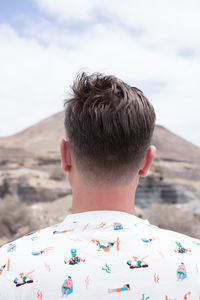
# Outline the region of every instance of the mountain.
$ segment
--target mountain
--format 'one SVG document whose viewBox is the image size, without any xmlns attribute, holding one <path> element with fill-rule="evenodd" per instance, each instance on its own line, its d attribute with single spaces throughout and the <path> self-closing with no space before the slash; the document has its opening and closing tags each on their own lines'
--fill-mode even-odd
<svg viewBox="0 0 200 300">
<path fill-rule="evenodd" d="M 4 149 L 20 149 L 25 156 L 24 152 L 26 151 L 26 155 L 33 153 L 47 155 L 52 155 L 55 157 L 59 157 L 59 138 L 65 137 L 64 128 L 64 112 L 62 111 L 51 116 L 43 120 L 19 133 L 8 137 L 0 138 L 0 156 Z M 171 161 L 183 161 L 187 162 L 200 163 L 200 148 L 167 130 L 167 129 L 162 126 L 156 125 L 153 137 L 152 142 L 157 148 L 157 153 L 156 158 L 159 159 Z M 20 150 L 15 153 L 18 155 Z M 13 151 L 11 155 L 14 155 Z"/>
<path fill-rule="evenodd" d="M 157 125 L 155 129 L 152 141 L 152 145 L 153 144 L 156 146 L 157 150 L 157 158 L 164 159 L 162 160 L 183 161 L 196 163 L 200 164 L 200 147 L 198 147 L 184 139 L 171 132 L 162 126 L 158 125 Z"/>
</svg>

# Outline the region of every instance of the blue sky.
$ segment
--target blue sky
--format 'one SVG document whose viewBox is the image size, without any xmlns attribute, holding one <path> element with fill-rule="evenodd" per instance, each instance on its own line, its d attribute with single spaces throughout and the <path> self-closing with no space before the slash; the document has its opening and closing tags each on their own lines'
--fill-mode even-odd
<svg viewBox="0 0 200 300">
<path fill-rule="evenodd" d="M 30 0 L 14 0 L 16 1 L 10 0 L 1 0 L 0 3 L 0 19 L 1 23 L 5 23 L 10 25 L 14 28 L 19 32 L 20 32 L 25 24 L 25 20 L 27 19 L 31 19 L 35 21 L 39 19 L 41 15 L 39 10 L 38 7 L 34 1 Z"/>
<path fill-rule="evenodd" d="M 130 84 L 143 90 L 154 106 L 157 114 L 157 123 L 166 127 L 175 133 L 200 146 L 200 134 L 198 129 L 200 125 L 199 111 L 200 107 L 200 91 L 199 87 L 200 69 L 200 41 L 199 37 L 200 27 L 200 20 L 199 16 L 200 4 L 199 0 L 165 0 L 161 1 L 155 0 L 83 0 L 0 0 L 0 102 L 1 106 L 0 115 L 0 136 L 6 136 L 18 132 L 63 108 L 63 101 L 76 74 L 82 70 L 89 72 L 98 71 L 108 74 L 114 74 Z"/>
<path fill-rule="evenodd" d="M 17 0 L 15 1 L 11 0 L 7 0 L 5 1 L 1 0 L 0 5 L 1 3 L 1 8 L 0 12 L 1 20 L 8 21 L 10 21 L 18 15 L 23 14 L 38 14 L 39 11 L 37 6 L 36 3 L 31 0 Z"/>
</svg>

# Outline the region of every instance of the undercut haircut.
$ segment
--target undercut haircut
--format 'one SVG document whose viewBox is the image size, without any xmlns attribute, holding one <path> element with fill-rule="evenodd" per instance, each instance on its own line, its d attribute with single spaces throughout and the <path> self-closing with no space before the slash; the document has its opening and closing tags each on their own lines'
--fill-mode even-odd
<svg viewBox="0 0 200 300">
<path fill-rule="evenodd" d="M 65 101 L 65 126 L 66 136 L 75 159 L 77 167 L 88 179 L 93 179 L 101 182 L 105 181 L 109 182 L 131 178 L 140 165 L 150 144 L 155 124 L 155 112 L 153 107 L 140 89 L 130 86 L 121 80 L 114 76 L 106 76 L 100 73 L 95 73 L 89 76 L 84 72 L 77 76 L 72 86 L 72 97 Z"/>
</svg>

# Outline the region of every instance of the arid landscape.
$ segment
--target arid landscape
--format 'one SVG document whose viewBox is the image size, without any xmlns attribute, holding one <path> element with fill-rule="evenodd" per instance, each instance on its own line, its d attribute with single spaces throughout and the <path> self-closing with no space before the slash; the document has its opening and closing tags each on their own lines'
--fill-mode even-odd
<svg viewBox="0 0 200 300">
<path fill-rule="evenodd" d="M 71 210 L 72 193 L 65 174 L 60 170 L 59 139 L 64 137 L 64 113 L 60 112 L 15 135 L 0 139 L 0 245 L 30 232 L 62 221 Z M 137 216 L 148 220 L 152 223 L 166 229 L 174 230 L 200 238 L 200 148 L 195 146 L 170 132 L 162 126 L 156 126 L 152 142 L 157 148 L 157 155 L 148 177 L 141 179 L 137 190 L 135 211 Z"/>
</svg>

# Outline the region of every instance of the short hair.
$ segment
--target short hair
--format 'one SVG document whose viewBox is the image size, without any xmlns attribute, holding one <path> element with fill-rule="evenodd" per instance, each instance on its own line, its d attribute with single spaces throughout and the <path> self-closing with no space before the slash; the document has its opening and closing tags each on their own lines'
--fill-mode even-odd
<svg viewBox="0 0 200 300">
<path fill-rule="evenodd" d="M 114 76 L 107 76 L 100 73 L 95 73 L 89 76 L 84 72 L 77 76 L 72 86 L 72 97 L 65 101 L 65 126 L 66 136 L 75 159 L 78 168 L 90 179 L 95 179 L 101 182 L 105 180 L 108 182 L 130 177 L 139 167 L 150 144 L 155 124 L 155 112 L 153 107 L 140 89 L 130 86 L 121 80 Z"/>
</svg>

